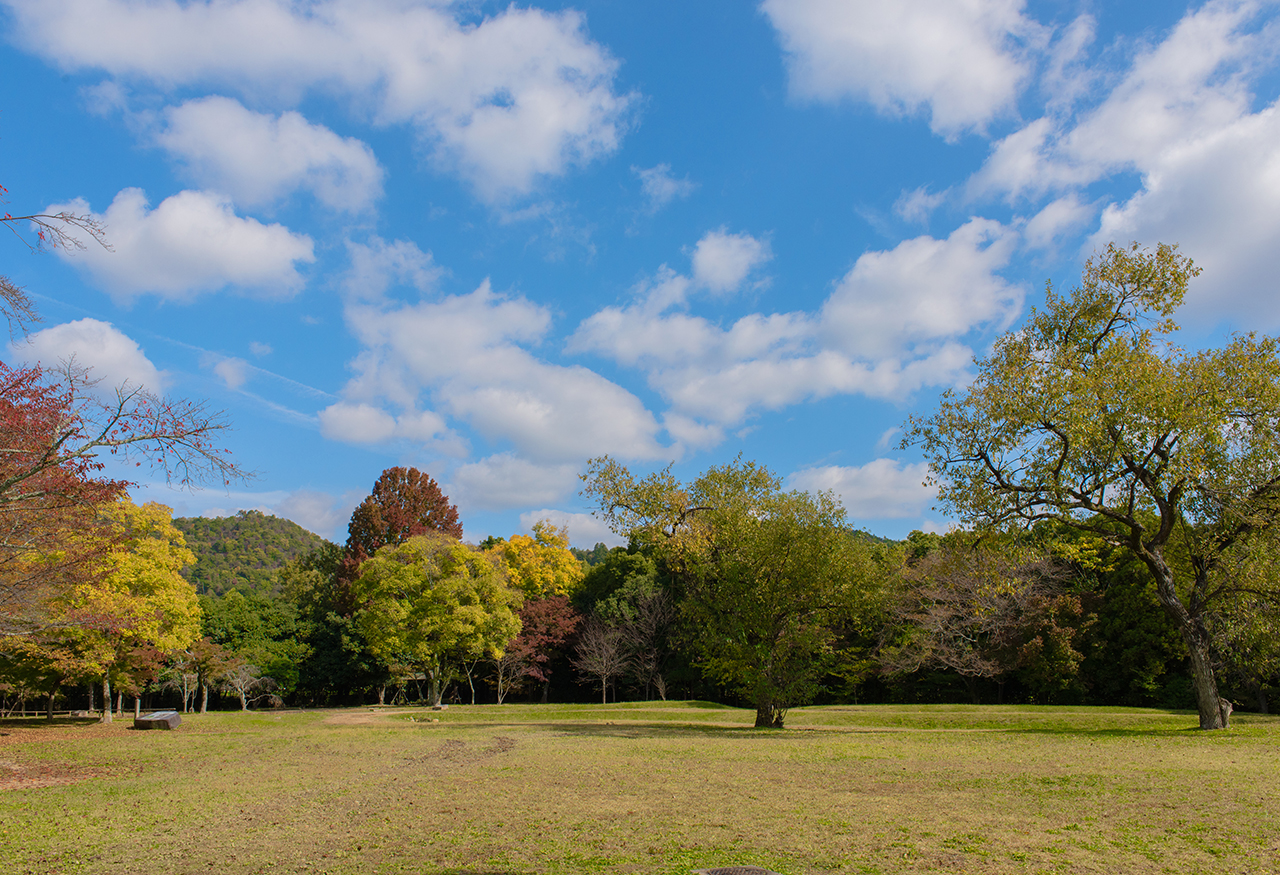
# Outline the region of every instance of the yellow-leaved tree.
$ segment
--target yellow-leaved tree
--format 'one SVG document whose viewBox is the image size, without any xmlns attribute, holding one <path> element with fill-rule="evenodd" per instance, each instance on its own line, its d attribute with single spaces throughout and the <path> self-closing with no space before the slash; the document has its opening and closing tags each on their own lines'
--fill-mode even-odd
<svg viewBox="0 0 1280 875">
<path fill-rule="evenodd" d="M 139 506 L 124 498 L 102 509 L 113 543 L 104 560 L 105 568 L 96 579 L 76 587 L 66 598 L 65 612 L 79 622 L 66 633 L 86 657 L 87 675 L 102 680 L 103 722 L 111 722 L 111 691 L 113 681 L 137 681 L 126 675 L 147 670 L 150 660 L 141 654 L 165 655 L 188 647 L 199 639 L 201 612 L 193 585 L 179 574 L 183 567 L 196 561 L 181 532 L 171 523 L 171 508 L 154 502 Z"/>
<path fill-rule="evenodd" d="M 521 590 L 527 602 L 554 596 L 570 596 L 576 591 L 584 576 L 583 564 L 571 553 L 567 528 L 556 529 L 549 521 L 541 520 L 534 524 L 532 537 L 525 535 L 516 535 L 493 546 L 490 552 L 496 555 L 505 567 L 512 585 Z"/>
</svg>

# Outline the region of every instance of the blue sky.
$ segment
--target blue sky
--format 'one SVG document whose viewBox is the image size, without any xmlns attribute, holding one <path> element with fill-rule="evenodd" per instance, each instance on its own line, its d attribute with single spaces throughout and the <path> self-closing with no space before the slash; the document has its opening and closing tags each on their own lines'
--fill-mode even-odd
<svg viewBox="0 0 1280 875">
<path fill-rule="evenodd" d="M 643 472 L 671 463 L 684 478 L 739 455 L 768 464 L 794 488 L 836 490 L 855 523 L 883 536 L 944 527 L 916 453 L 898 448 L 897 428 L 972 373 L 971 359 L 1036 305 L 1046 279 L 1069 287 L 1088 254 L 1108 241 L 1176 242 L 1204 268 L 1181 315 L 1187 345 L 1212 344 L 1234 330 L 1275 331 L 1280 319 L 1275 280 L 1280 262 L 1280 20 L 1275 2 L 1099 3 L 998 0 L 781 0 L 515 5 L 434 0 L 220 0 L 0 0 L 0 176 L 13 214 L 69 209 L 102 219 L 112 250 L 33 254 L 15 239 L 6 244 L 5 274 L 29 290 L 45 318 L 27 342 L 10 343 L 5 360 L 51 363 L 73 355 L 111 385 L 127 381 L 225 410 L 234 427 L 224 442 L 257 478 L 232 488 L 180 492 L 148 479 L 134 493 L 193 516 L 259 507 L 341 542 L 350 512 L 385 467 L 403 463 L 431 472 L 459 507 L 468 539 L 517 533 L 542 517 L 567 526 L 579 547 L 608 537 L 577 494 L 586 459 L 608 453 Z"/>
</svg>

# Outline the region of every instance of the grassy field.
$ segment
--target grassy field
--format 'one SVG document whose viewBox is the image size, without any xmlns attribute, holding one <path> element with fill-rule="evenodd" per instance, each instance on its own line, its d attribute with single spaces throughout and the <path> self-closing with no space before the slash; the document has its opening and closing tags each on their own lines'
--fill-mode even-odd
<svg viewBox="0 0 1280 875">
<path fill-rule="evenodd" d="M 357 873 L 679 873 L 710 866 L 759 865 L 784 873 L 1280 872 L 1280 718 L 1238 715 L 1227 733 L 1199 733 L 1194 714 L 1107 708 L 840 706 L 792 711 L 785 731 L 751 730 L 752 713 L 698 703 L 644 703 L 613 706 L 454 706 L 444 712 L 398 709 L 192 715 L 174 732 L 136 732 L 127 725 L 9 720 L 0 723 L 0 864 L 6 873 L 195 873 L 302 872 Z"/>
</svg>

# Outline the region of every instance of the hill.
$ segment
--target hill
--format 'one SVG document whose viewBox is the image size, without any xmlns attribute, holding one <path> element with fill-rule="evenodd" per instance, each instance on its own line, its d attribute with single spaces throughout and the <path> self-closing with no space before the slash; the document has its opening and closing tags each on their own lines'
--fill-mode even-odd
<svg viewBox="0 0 1280 875">
<path fill-rule="evenodd" d="M 175 518 L 173 522 L 184 534 L 188 546 L 197 556 L 196 564 L 183 569 L 183 576 L 193 582 L 198 593 L 220 595 L 234 588 L 246 593 L 274 594 L 275 572 L 287 562 L 324 543 L 324 539 L 289 520 L 250 510 L 225 518 Z"/>
</svg>

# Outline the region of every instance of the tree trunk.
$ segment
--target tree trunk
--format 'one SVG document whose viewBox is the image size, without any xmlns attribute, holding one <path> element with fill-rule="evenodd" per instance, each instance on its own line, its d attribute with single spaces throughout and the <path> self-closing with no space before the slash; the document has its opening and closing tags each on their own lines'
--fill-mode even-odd
<svg viewBox="0 0 1280 875">
<path fill-rule="evenodd" d="M 245 690 L 241 689 L 239 692 L 239 697 L 242 711 L 247 711 L 247 698 Z"/>
<path fill-rule="evenodd" d="M 1257 693 L 1257 702 L 1260 713 L 1269 714 L 1269 705 L 1265 683 L 1259 682 Z"/>
<path fill-rule="evenodd" d="M 208 697 L 209 689 L 207 683 L 202 683 L 200 687 L 201 689 L 201 698 L 200 713 L 203 714 L 207 713 Z"/>
<path fill-rule="evenodd" d="M 46 717 L 48 721 L 52 721 L 54 718 L 54 693 L 52 690 L 48 695 Z"/>
<path fill-rule="evenodd" d="M 102 682 L 103 704 L 100 720 L 101 723 L 111 724 L 113 719 L 111 704 L 111 689 L 108 675 L 104 675 Z"/>
<path fill-rule="evenodd" d="M 1158 598 L 1169 617 L 1174 621 L 1186 645 L 1191 661 L 1193 687 L 1196 697 L 1201 730 L 1228 729 L 1232 706 L 1227 700 L 1220 697 L 1213 666 L 1210 635 L 1199 615 L 1192 615 L 1178 597 L 1172 572 L 1158 548 L 1149 546 L 1139 554 L 1156 579 Z"/>
<path fill-rule="evenodd" d="M 117 689 L 116 698 L 116 716 L 118 717 L 123 718 L 123 692 Z"/>
<path fill-rule="evenodd" d="M 381 684 L 378 688 L 378 705 L 382 707 L 385 703 L 386 684 Z"/>
<path fill-rule="evenodd" d="M 135 695 L 134 700 L 134 719 L 136 720 L 140 718 L 141 714 L 141 699 L 140 695 Z"/>
<path fill-rule="evenodd" d="M 784 728 L 786 709 L 779 707 L 772 703 L 763 703 L 757 705 L 754 728 Z"/>
</svg>

